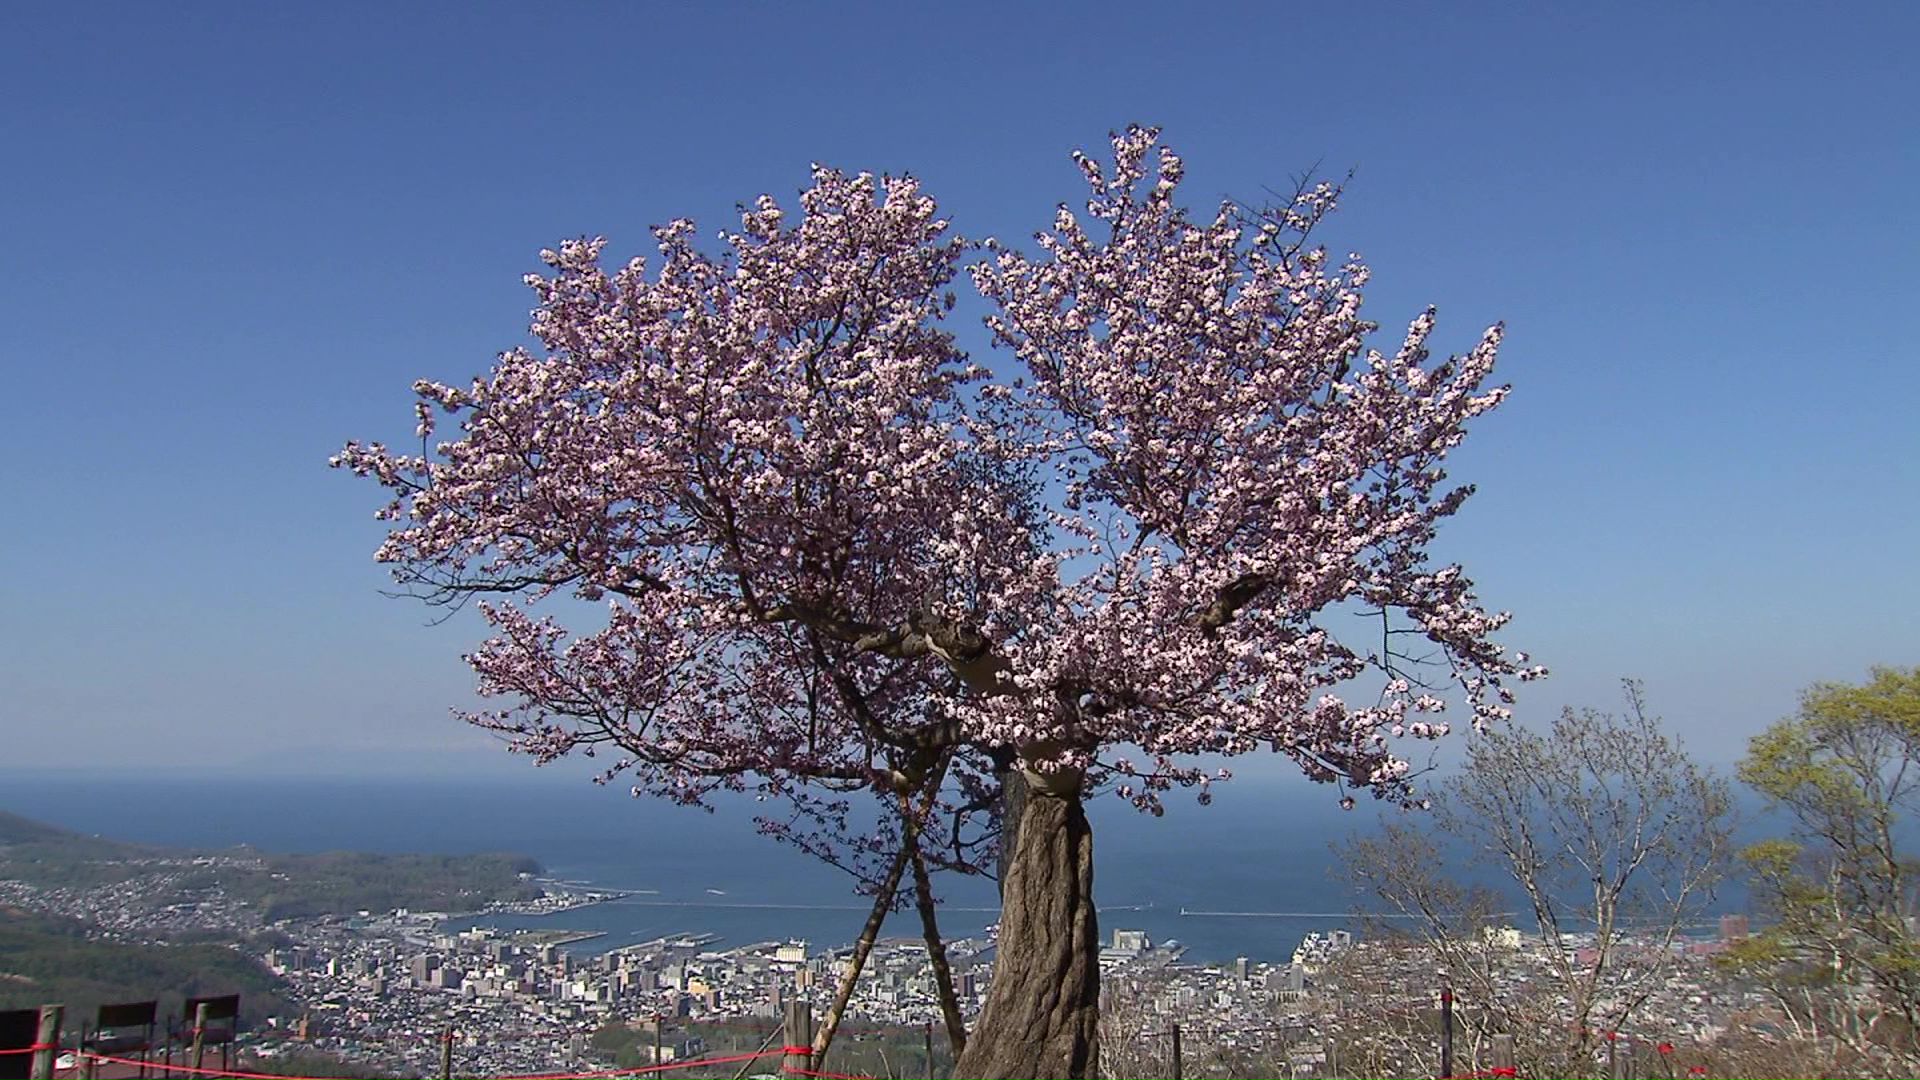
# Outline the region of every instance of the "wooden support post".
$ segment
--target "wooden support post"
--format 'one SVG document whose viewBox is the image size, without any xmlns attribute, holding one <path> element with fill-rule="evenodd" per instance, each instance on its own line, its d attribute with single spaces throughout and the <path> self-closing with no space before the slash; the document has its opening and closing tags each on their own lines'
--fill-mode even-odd
<svg viewBox="0 0 1920 1080">
<path fill-rule="evenodd" d="M 1181 1080 L 1184 1076 L 1181 1026 L 1176 1022 L 1171 1025 L 1170 1033 L 1171 1037 L 1171 1069 L 1170 1076 L 1175 1080 Z"/>
<path fill-rule="evenodd" d="M 934 1079 L 933 1034 L 933 1026 L 931 1020 L 924 1022 L 923 1032 L 925 1063 L 925 1074 L 930 1080 Z"/>
<path fill-rule="evenodd" d="M 191 1062 L 196 1074 L 203 1072 L 204 1060 L 203 1034 L 207 1022 L 208 1006 L 206 1002 L 196 1004 L 191 1033 Z"/>
<path fill-rule="evenodd" d="M 1327 1078 L 1337 1078 L 1341 1076 L 1338 1048 L 1337 1043 L 1332 1039 L 1326 1039 L 1323 1045 L 1324 1066 L 1323 1071 Z"/>
<path fill-rule="evenodd" d="M 30 1076 L 35 1080 L 52 1080 L 57 1057 L 64 1006 L 60 1004 L 41 1005 L 39 1012 L 34 1045 L 30 1066 Z"/>
<path fill-rule="evenodd" d="M 451 1080 L 452 1074 L 452 1067 L 453 1047 L 455 1035 L 453 1030 L 449 1027 L 442 1035 L 441 1064 L 441 1080 Z"/>
<path fill-rule="evenodd" d="M 813 1068 L 811 1057 L 814 1031 L 811 1004 L 803 999 L 786 1003 L 783 1037 L 784 1041 L 782 1067 L 783 1073 L 788 1076 L 797 1076 Z"/>
<path fill-rule="evenodd" d="M 663 1029 L 664 1023 L 662 1014 L 656 1013 L 653 1018 L 653 1065 L 664 1065 L 663 1055 Z"/>
<path fill-rule="evenodd" d="M 1440 996 L 1442 1029 L 1441 1034 L 1441 1057 L 1439 1074 L 1440 1080 L 1452 1080 L 1454 1075 L 1453 1066 L 1453 994 L 1449 979 L 1443 975 Z"/>
<path fill-rule="evenodd" d="M 1510 1034 L 1493 1034 L 1491 1038 L 1491 1049 L 1492 1069 L 1498 1076 L 1509 1077 L 1517 1075 L 1515 1064 L 1514 1037 Z"/>
</svg>

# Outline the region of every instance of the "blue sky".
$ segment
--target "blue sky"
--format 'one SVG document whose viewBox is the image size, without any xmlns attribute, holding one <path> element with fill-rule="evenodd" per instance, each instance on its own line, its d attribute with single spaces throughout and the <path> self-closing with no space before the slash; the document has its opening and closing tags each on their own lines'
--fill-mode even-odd
<svg viewBox="0 0 1920 1080">
<path fill-rule="evenodd" d="M 1920 664 L 1920 421 L 1913 314 L 1920 289 L 1920 93 L 1906 51 L 1920 31 L 1915 4 L 1291 5 L 387 5 L 383 4 L 0 6 L 0 242 L 5 388 L 0 394 L 0 764 L 33 768 L 203 765 L 268 770 L 503 770 L 503 755 L 444 711 L 468 700 L 470 623 L 427 628 L 427 611 L 378 596 L 376 491 L 323 465 L 343 439 L 405 436 L 414 377 L 466 378 L 523 337 L 537 250 L 569 236 L 604 233 L 621 256 L 645 247 L 647 225 L 685 214 L 717 229 L 738 200 L 801 188 L 809 162 L 919 175 L 969 236 L 1025 237 L 1080 188 L 1067 154 L 1130 122 L 1157 123 L 1187 160 L 1190 196 L 1253 198 L 1311 168 L 1357 176 L 1325 239 L 1374 265 L 1369 314 L 1391 328 L 1438 303 L 1441 347 L 1466 348 L 1488 321 L 1506 319 L 1512 402 L 1478 426 L 1453 471 L 1481 488 L 1443 543 L 1517 619 L 1507 637 L 1556 669 L 1521 705 L 1542 720 L 1565 703 L 1612 705 L 1618 677 L 1632 674 L 1704 757 L 1726 761 L 1814 679 L 1859 679 L 1871 663 Z"/>
</svg>

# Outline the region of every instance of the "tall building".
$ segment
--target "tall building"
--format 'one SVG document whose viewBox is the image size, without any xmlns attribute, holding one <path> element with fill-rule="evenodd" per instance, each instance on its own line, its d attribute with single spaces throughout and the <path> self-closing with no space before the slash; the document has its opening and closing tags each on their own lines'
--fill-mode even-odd
<svg viewBox="0 0 1920 1080">
<path fill-rule="evenodd" d="M 1746 914 L 1735 913 L 1722 915 L 1719 920 L 1720 936 L 1722 942 L 1730 943 L 1742 940 L 1749 936 L 1749 920 Z"/>
</svg>

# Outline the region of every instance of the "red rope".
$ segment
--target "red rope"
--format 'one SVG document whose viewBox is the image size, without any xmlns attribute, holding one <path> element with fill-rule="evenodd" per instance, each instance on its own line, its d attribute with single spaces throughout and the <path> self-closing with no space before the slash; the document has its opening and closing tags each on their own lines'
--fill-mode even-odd
<svg viewBox="0 0 1920 1080">
<path fill-rule="evenodd" d="M 628 1069 L 618 1069 L 589 1072 L 523 1074 L 498 1078 L 498 1080 L 597 1080 L 601 1078 L 635 1076 L 714 1065 L 744 1062 L 769 1055 L 763 1052 L 714 1058 L 697 1058 L 660 1065 Z M 234 1078 L 241 1080 L 331 1080 L 323 1077 L 290 1077 L 283 1074 L 270 1074 L 230 1070 L 195 1068 L 188 1066 L 147 1062 L 150 1068 L 199 1076 Z M 81 1056 L 94 1061 L 137 1066 L 144 1063 L 135 1059 L 87 1053 Z"/>
<path fill-rule="evenodd" d="M 0 1049 L 0 1055 L 10 1055 L 35 1053 L 47 1050 L 54 1050 L 59 1048 L 57 1043 L 40 1043 L 36 1042 L 25 1047 L 8 1049 Z"/>
</svg>

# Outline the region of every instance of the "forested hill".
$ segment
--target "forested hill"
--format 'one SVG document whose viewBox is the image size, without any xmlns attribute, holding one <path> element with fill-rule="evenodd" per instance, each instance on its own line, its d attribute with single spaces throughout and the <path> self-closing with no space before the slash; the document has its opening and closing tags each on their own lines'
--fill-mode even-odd
<svg viewBox="0 0 1920 1080">
<path fill-rule="evenodd" d="M 136 854 L 144 848 L 139 845 L 91 837 L 66 829 L 0 810 L 0 858 L 5 858 L 9 849 L 24 846 L 45 849 L 48 853 L 63 852 L 72 855 L 102 857 Z"/>
<path fill-rule="evenodd" d="M 215 893 L 250 910 L 262 920 L 389 911 L 399 907 L 431 911 L 471 911 L 493 902 L 531 899 L 543 890 L 529 878 L 542 870 L 532 858 L 515 854 L 436 855 L 355 853 L 275 854 L 244 847 L 220 850 L 198 850 L 138 844 L 85 835 L 0 810 L 0 882 L 12 881 L 37 889 L 84 890 L 137 881 L 148 902 L 200 899 Z"/>
<path fill-rule="evenodd" d="M 244 1020 L 256 1025 L 261 1017 L 287 1011 L 279 995 L 280 981 L 245 952 L 215 943 L 148 944 L 105 939 L 92 925 L 75 919 L 25 912 L 0 905 L 0 1009 L 30 1008 L 52 1000 L 67 1004 L 70 1018 L 87 1017 L 101 1003 L 152 998 L 161 1000 L 163 1014 L 178 1015 L 180 1000 L 192 995 L 241 993 Z"/>
</svg>

